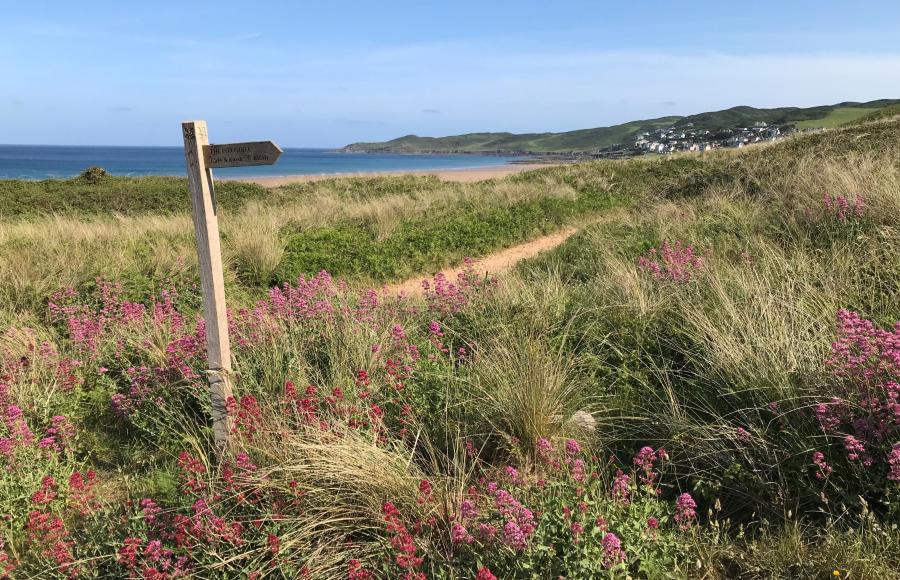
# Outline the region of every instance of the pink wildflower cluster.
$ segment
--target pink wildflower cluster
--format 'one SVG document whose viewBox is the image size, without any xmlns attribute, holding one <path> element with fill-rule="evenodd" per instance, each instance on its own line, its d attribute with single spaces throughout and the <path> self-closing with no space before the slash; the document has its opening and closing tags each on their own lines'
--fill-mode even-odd
<svg viewBox="0 0 900 580">
<path fill-rule="evenodd" d="M 36 437 L 29 424 L 21 408 L 12 401 L 7 383 L 0 383 L 0 461 L 5 462 L 7 469 L 13 470 L 29 458 L 39 458 L 43 462 L 53 460 L 62 454 L 71 452 L 74 445 L 75 433 L 75 426 L 64 416 L 59 415 L 52 417 L 51 422 L 41 437 Z"/>
<path fill-rule="evenodd" d="M 651 248 L 646 255 L 638 258 L 638 267 L 657 279 L 680 283 L 688 282 L 704 269 L 704 262 L 701 256 L 697 255 L 692 245 L 683 245 L 680 240 L 672 244 L 665 240 L 660 248 Z"/>
<path fill-rule="evenodd" d="M 4 539 L 0 536 L 0 578 L 4 579 L 11 578 L 13 573 L 17 567 L 17 565 L 13 557 L 7 553 Z"/>
<path fill-rule="evenodd" d="M 621 540 L 613 532 L 608 532 L 604 534 L 602 541 L 603 549 L 603 565 L 607 568 L 611 568 L 620 563 L 626 561 L 626 555 L 622 547 Z"/>
<path fill-rule="evenodd" d="M 652 447 L 646 446 L 640 449 L 633 459 L 633 464 L 640 472 L 640 482 L 658 494 L 660 490 L 655 486 L 659 477 L 659 473 L 656 468 L 656 462 L 660 462 L 668 460 L 668 455 L 664 449 L 654 450 Z"/>
<path fill-rule="evenodd" d="M 471 302 L 475 296 L 489 290 L 499 284 L 496 278 L 485 278 L 475 273 L 475 260 L 467 257 L 464 262 L 464 269 L 457 274 L 455 283 L 451 281 L 442 273 L 436 274 L 431 281 L 423 280 L 422 285 L 429 308 L 433 312 L 443 314 L 452 314 L 460 311 Z"/>
<path fill-rule="evenodd" d="M 187 577 L 190 571 L 187 556 L 177 556 L 171 549 L 165 548 L 161 540 L 148 540 L 138 537 L 127 537 L 117 554 L 117 562 L 128 572 L 129 577 L 162 580 L 173 578 Z"/>
<path fill-rule="evenodd" d="M 535 532 L 537 523 L 533 512 L 522 504 L 511 492 L 500 487 L 496 481 L 481 480 L 481 489 L 474 486 L 470 487 L 464 500 L 460 503 L 457 520 L 451 525 L 451 540 L 457 545 L 470 545 L 478 537 L 483 544 L 490 546 L 496 541 L 518 552 L 522 551 L 527 547 L 529 539 Z M 506 475 L 521 483 L 518 472 L 513 469 L 514 474 L 507 470 Z M 483 509 L 478 509 L 479 502 L 484 503 Z"/>
<path fill-rule="evenodd" d="M 405 572 L 400 577 L 404 580 L 425 580 L 425 575 L 417 570 L 422 566 L 424 559 L 417 554 L 418 549 L 413 535 L 403 522 L 399 511 L 393 503 L 387 501 L 383 506 L 382 510 L 388 532 L 392 535 L 390 543 L 396 552 L 395 561 L 398 567 Z"/>
<path fill-rule="evenodd" d="M 859 218 L 864 215 L 865 207 L 865 201 L 863 195 L 857 195 L 852 204 L 845 196 L 839 195 L 832 196 L 827 193 L 823 193 L 822 205 L 827 215 L 834 217 L 840 222 L 844 222 L 853 217 Z"/>
<path fill-rule="evenodd" d="M 889 469 L 888 480 L 896 482 L 900 482 L 900 442 L 893 445 L 891 450 L 888 455 L 888 461 Z"/>
<path fill-rule="evenodd" d="M 363 564 L 359 560 L 354 558 L 348 562 L 348 569 L 347 580 L 369 580 L 374 577 L 371 572 L 364 568 Z"/>
<path fill-rule="evenodd" d="M 72 578 L 78 577 L 82 570 L 76 564 L 76 559 L 74 554 L 75 542 L 71 538 L 71 534 L 62 519 L 47 509 L 35 509 L 29 513 L 25 528 L 29 549 L 51 561 L 61 575 Z"/>
<path fill-rule="evenodd" d="M 890 330 L 882 330 L 852 311 L 841 310 L 837 316 L 837 338 L 832 344 L 831 355 L 825 362 L 837 380 L 838 396 L 816 405 L 815 413 L 822 430 L 828 435 L 840 438 L 847 461 L 869 468 L 883 456 L 890 478 L 896 474 L 892 464 L 894 449 L 900 436 L 900 321 Z M 831 467 L 824 463 L 824 454 L 819 462 L 814 461 L 818 468 L 816 475 L 822 477 L 831 473 Z"/>
<path fill-rule="evenodd" d="M 102 356 L 114 361 L 126 361 L 126 346 L 120 337 L 123 332 L 135 329 L 145 333 L 149 325 L 153 334 L 165 340 L 162 344 L 163 360 L 158 366 L 129 366 L 120 372 L 129 382 L 128 389 L 113 395 L 111 401 L 114 411 L 124 419 L 132 419 L 140 409 L 164 404 L 163 398 L 155 392 L 158 385 L 184 380 L 199 390 L 202 386 L 202 376 L 196 369 L 201 367 L 205 352 L 205 326 L 200 318 L 191 324 L 176 308 L 177 291 L 167 288 L 148 306 L 123 300 L 121 286 L 98 281 L 98 306 L 78 301 L 77 293 L 69 287 L 54 294 L 50 301 L 51 319 L 65 325 L 72 343 L 83 358 L 94 364 Z M 72 388 L 77 384 L 76 369 L 82 367 L 81 373 L 94 372 L 101 375 L 109 372 L 108 368 L 100 366 L 88 366 L 77 360 L 57 357 L 57 372 L 64 384 Z M 56 355 L 48 345 L 43 356 L 45 364 Z"/>
<path fill-rule="evenodd" d="M 345 288 L 344 282 L 336 282 L 328 272 L 323 271 L 308 279 L 301 274 L 295 285 L 286 283 L 279 287 L 272 288 L 269 292 L 268 300 L 259 302 L 256 307 L 255 317 L 273 317 L 281 319 L 312 319 L 332 316 L 335 312 L 333 299 Z M 378 306 L 377 296 L 369 294 L 367 299 L 360 303 L 360 316 L 364 317 Z"/>
<path fill-rule="evenodd" d="M 253 441 L 255 435 L 262 420 L 261 411 L 258 402 L 254 396 L 249 394 L 242 396 L 239 401 L 233 397 L 226 399 L 226 409 L 233 422 L 232 433 L 244 439 L 249 442 Z"/>
<path fill-rule="evenodd" d="M 689 493 L 682 493 L 676 500 L 674 519 L 682 529 L 686 529 L 690 527 L 692 522 L 696 519 L 696 504 L 692 497 Z"/>
<path fill-rule="evenodd" d="M 812 462 L 816 467 L 816 478 L 823 479 L 832 473 L 833 469 L 826 461 L 823 453 L 819 451 L 815 451 L 812 455 Z"/>
<path fill-rule="evenodd" d="M 497 580 L 497 577 L 493 574 L 489 568 L 485 567 L 482 567 L 477 570 L 476 576 L 476 580 Z"/>
</svg>

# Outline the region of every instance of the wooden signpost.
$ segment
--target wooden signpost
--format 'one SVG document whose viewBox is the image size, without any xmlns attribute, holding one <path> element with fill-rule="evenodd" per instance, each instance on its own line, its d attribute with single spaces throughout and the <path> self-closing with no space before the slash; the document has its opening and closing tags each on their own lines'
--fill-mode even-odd
<svg viewBox="0 0 900 580">
<path fill-rule="evenodd" d="M 232 396 L 230 344 L 227 324 L 223 271 L 212 168 L 274 164 L 283 151 L 272 141 L 209 145 L 206 121 L 190 121 L 182 124 L 187 170 L 192 197 L 193 219 L 197 244 L 207 345 L 208 372 L 212 405 L 214 440 L 220 449 L 226 445 L 232 426 L 225 403 Z"/>
</svg>

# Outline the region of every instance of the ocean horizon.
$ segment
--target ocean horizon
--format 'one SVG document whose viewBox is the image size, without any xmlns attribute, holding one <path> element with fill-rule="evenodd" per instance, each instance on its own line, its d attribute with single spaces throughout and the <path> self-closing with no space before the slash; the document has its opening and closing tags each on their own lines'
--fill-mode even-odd
<svg viewBox="0 0 900 580">
<path fill-rule="evenodd" d="M 183 148 L 162 146 L 72 146 L 50 145 L 0 145 L 0 179 L 64 179 L 76 176 L 92 165 L 101 167 L 112 175 L 127 176 L 186 176 Z M 433 154 L 344 153 L 332 148 L 285 148 L 276 165 L 219 169 L 215 169 L 216 176 L 224 178 L 269 177 L 298 175 L 343 174 L 400 171 L 424 171 L 502 166 L 521 158 L 508 156 Z"/>
</svg>

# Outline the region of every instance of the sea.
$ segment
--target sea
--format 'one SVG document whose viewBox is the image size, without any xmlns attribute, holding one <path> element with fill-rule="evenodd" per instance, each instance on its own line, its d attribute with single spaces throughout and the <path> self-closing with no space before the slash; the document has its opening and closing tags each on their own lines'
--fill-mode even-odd
<svg viewBox="0 0 900 580">
<path fill-rule="evenodd" d="M 182 147 L 106 146 L 7 145 L 0 145 L 0 178 L 37 180 L 74 177 L 93 165 L 101 167 L 111 174 L 125 176 L 140 176 L 159 175 L 186 176 L 184 153 Z M 392 154 L 386 153 L 343 153 L 333 149 L 317 148 L 286 148 L 274 166 L 263 166 L 215 169 L 216 176 L 233 178 L 298 175 L 334 174 L 474 168 L 504 165 L 518 159 L 514 157 L 475 155 Z"/>
</svg>

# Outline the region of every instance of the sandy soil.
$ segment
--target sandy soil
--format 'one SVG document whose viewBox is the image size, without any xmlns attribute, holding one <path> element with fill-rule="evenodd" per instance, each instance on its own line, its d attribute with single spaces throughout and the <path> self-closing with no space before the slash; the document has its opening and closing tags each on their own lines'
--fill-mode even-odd
<svg viewBox="0 0 900 580">
<path fill-rule="evenodd" d="M 557 247 L 578 231 L 576 227 L 568 227 L 557 232 L 490 254 L 479 259 L 475 265 L 475 273 L 495 275 L 510 270 L 518 261 L 535 256 L 540 253 Z M 401 282 L 384 286 L 382 290 L 385 295 L 396 295 L 402 293 L 408 296 L 423 294 L 422 280 L 431 276 L 419 276 Z M 455 280 L 458 274 L 463 271 L 463 267 L 441 270 L 448 279 Z"/>
<path fill-rule="evenodd" d="M 410 171 L 332 174 L 281 176 L 250 178 L 235 178 L 236 181 L 259 184 L 265 187 L 276 187 L 292 183 L 299 183 L 320 180 L 337 177 L 373 177 L 391 175 L 434 175 L 445 181 L 474 182 L 494 178 L 499 178 L 529 170 L 549 166 L 545 164 L 509 164 L 500 166 L 462 169 L 451 169 L 427 171 Z"/>
</svg>

